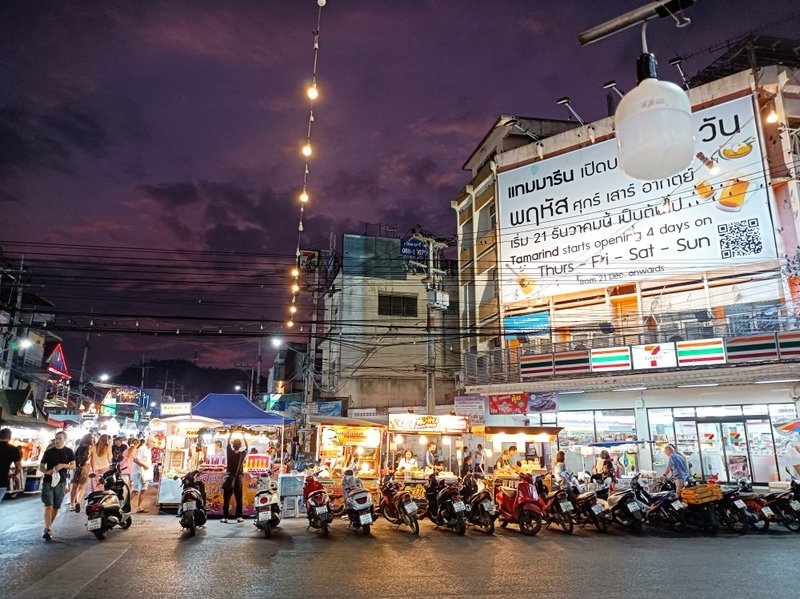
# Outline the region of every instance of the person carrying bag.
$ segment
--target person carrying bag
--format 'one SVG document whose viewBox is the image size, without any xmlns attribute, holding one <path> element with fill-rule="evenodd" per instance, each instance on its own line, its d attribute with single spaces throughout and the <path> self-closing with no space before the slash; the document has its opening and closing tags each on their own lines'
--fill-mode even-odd
<svg viewBox="0 0 800 599">
<path fill-rule="evenodd" d="M 248 447 L 246 439 L 242 443 L 242 439 L 232 439 L 235 428 L 231 428 L 226 452 L 227 458 L 226 472 L 222 482 L 223 498 L 223 514 L 222 523 L 227 523 L 229 516 L 229 506 L 232 495 L 236 505 L 236 516 L 238 524 L 243 522 L 242 513 L 242 483 L 244 462 L 247 456 L 248 451 Z"/>
</svg>

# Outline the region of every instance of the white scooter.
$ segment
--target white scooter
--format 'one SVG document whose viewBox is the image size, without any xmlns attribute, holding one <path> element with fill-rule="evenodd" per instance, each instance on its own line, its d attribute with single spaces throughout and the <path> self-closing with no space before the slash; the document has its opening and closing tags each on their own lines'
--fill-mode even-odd
<svg viewBox="0 0 800 599">
<path fill-rule="evenodd" d="M 351 526 L 357 529 L 361 528 L 366 536 L 370 534 L 371 524 L 375 521 L 374 504 L 369 490 L 365 489 L 360 480 L 356 477 L 351 469 L 345 470 L 343 481 L 343 493 L 345 501 L 345 507 Z"/>
<path fill-rule="evenodd" d="M 255 518 L 254 525 L 263 532 L 266 538 L 270 538 L 272 534 L 272 529 L 280 524 L 281 507 L 278 492 L 278 484 L 265 473 L 260 476 L 256 495 L 254 500 L 255 514 Z"/>
</svg>

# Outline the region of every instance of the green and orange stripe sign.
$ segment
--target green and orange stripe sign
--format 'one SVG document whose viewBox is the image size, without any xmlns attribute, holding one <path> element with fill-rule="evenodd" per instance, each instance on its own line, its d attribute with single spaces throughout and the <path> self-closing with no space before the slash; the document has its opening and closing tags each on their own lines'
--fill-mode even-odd
<svg viewBox="0 0 800 599">
<path fill-rule="evenodd" d="M 716 338 L 692 341 L 681 341 L 676 343 L 678 366 L 699 366 L 719 364 L 725 364 L 726 360 L 724 343 L 722 338 Z"/>
<path fill-rule="evenodd" d="M 591 349 L 591 370 L 594 372 L 601 372 L 623 370 L 630 370 L 632 366 L 630 348 L 627 346 L 616 347 L 596 349 Z"/>
</svg>

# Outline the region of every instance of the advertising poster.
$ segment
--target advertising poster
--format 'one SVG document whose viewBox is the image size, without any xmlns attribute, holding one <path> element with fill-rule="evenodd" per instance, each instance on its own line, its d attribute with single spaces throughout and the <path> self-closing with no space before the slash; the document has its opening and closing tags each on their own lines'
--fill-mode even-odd
<svg viewBox="0 0 800 599">
<path fill-rule="evenodd" d="M 556 412 L 558 411 L 558 392 L 528 392 L 527 413 Z"/>
<path fill-rule="evenodd" d="M 489 414 L 494 415 L 525 414 L 528 406 L 528 393 L 517 393 L 513 394 L 509 394 L 489 395 Z"/>
<path fill-rule="evenodd" d="M 645 182 L 627 177 L 619 167 L 616 140 L 612 139 L 498 174 L 498 212 L 500 227 L 501 298 L 506 308 L 528 306 L 530 301 L 621 284 L 759 263 L 776 259 L 775 235 L 769 208 L 769 195 L 751 97 L 745 97 L 693 113 L 696 129 L 696 158 L 686 170 L 666 179 Z"/>
<path fill-rule="evenodd" d="M 454 397 L 455 412 L 457 415 L 467 417 L 472 424 L 485 424 L 486 404 L 484 396 L 480 395 L 463 395 Z"/>
</svg>

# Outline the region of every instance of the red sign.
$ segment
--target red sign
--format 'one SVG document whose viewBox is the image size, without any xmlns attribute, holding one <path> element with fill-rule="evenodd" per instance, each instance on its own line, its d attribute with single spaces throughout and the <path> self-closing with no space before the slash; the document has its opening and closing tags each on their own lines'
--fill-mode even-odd
<svg viewBox="0 0 800 599">
<path fill-rule="evenodd" d="M 494 395 L 489 395 L 489 413 L 493 415 L 518 414 L 526 414 L 528 402 L 528 392 L 523 393 Z"/>
</svg>

